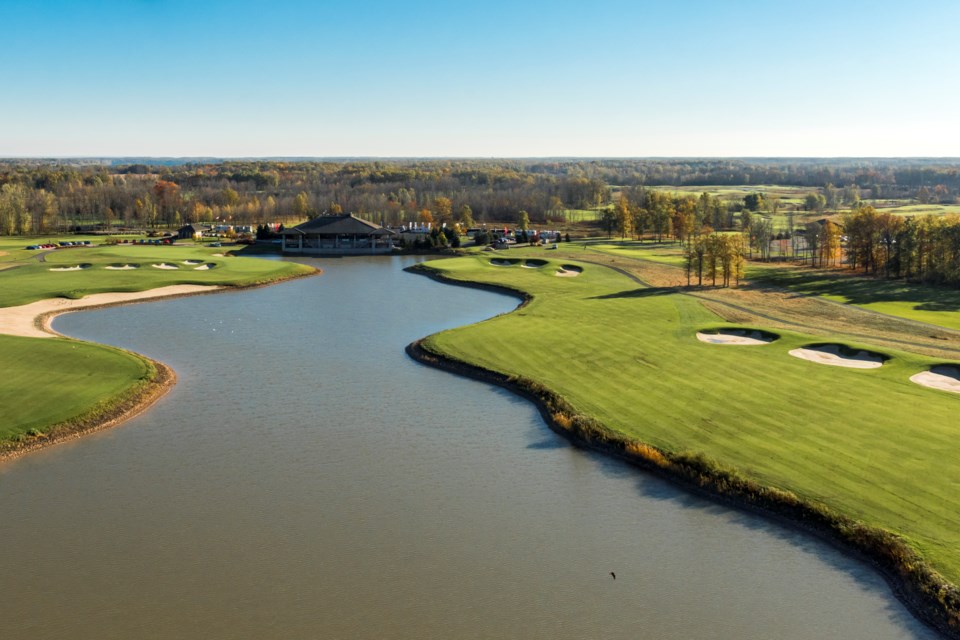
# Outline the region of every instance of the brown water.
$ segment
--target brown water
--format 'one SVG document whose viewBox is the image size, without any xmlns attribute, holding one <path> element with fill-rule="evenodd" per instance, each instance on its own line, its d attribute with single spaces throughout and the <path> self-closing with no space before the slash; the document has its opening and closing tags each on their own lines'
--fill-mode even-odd
<svg viewBox="0 0 960 640">
<path fill-rule="evenodd" d="M 0 465 L 0 639 L 191 638 L 665 638 L 930 638 L 871 570 L 802 535 L 684 494 L 617 462 L 572 448 L 547 429 L 531 405 L 498 389 L 420 366 L 406 357 L 402 347 L 419 336 L 512 309 L 516 300 L 488 292 L 446 286 L 400 270 L 410 259 L 319 260 L 327 274 L 257 290 L 174 300 L 63 316 L 54 325 L 68 334 L 131 348 L 171 364 L 181 377 L 178 386 L 153 409 L 122 427 Z"/>
</svg>

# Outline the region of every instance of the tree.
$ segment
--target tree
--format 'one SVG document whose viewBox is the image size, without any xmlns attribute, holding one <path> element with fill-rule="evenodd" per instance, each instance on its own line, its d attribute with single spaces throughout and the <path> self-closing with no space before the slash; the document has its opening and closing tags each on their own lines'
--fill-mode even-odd
<svg viewBox="0 0 960 640">
<path fill-rule="evenodd" d="M 433 201 L 433 209 L 434 219 L 439 223 L 448 223 L 452 221 L 452 201 L 448 198 L 440 196 L 442 197 L 436 197 Z"/>
<path fill-rule="evenodd" d="M 466 229 L 474 228 L 475 224 L 471 207 L 465 203 L 459 210 L 459 223 Z"/>
<path fill-rule="evenodd" d="M 526 233 L 529 228 L 529 214 L 524 210 L 520 210 L 517 215 L 517 219 L 516 223 L 517 227 L 521 232 Z"/>
<path fill-rule="evenodd" d="M 628 236 L 632 236 L 633 230 L 633 219 L 630 204 L 626 194 L 622 192 L 615 206 L 614 210 L 616 229 L 621 233 L 621 240 Z"/>
<path fill-rule="evenodd" d="M 804 202 L 804 206 L 807 211 L 811 211 L 822 212 L 826 206 L 826 199 L 822 194 L 816 193 L 811 193 L 806 196 Z"/>
<path fill-rule="evenodd" d="M 760 193 L 751 193 L 744 196 L 744 208 L 753 212 L 759 211 L 764 208 L 764 196 Z"/>
<path fill-rule="evenodd" d="M 294 199 L 291 212 L 297 219 L 301 219 L 309 217 L 310 208 L 308 196 L 306 192 L 301 191 Z"/>
</svg>

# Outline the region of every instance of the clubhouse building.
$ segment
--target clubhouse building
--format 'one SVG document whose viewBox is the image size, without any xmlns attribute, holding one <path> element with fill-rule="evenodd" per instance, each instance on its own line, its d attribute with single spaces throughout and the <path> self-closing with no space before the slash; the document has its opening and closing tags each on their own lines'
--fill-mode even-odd
<svg viewBox="0 0 960 640">
<path fill-rule="evenodd" d="M 282 230 L 282 249 L 284 253 L 311 255 L 363 255 L 392 253 L 395 232 L 374 223 L 366 221 L 349 214 L 344 215 L 326 215 L 315 218 L 294 227 Z"/>
</svg>

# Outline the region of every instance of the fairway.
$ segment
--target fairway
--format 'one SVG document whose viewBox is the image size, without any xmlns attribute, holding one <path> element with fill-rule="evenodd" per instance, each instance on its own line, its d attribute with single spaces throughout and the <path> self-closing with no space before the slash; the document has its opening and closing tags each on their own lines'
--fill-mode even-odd
<svg viewBox="0 0 960 640">
<path fill-rule="evenodd" d="M 223 248 L 208 248 L 190 243 L 181 246 L 125 245 L 62 248 L 45 253 L 13 249 L 8 250 L 6 269 L 0 270 L 0 307 L 21 305 L 38 300 L 57 297 L 76 298 L 93 293 L 120 291 L 140 291 L 169 285 L 184 284 L 244 286 L 266 283 L 313 272 L 311 268 L 295 263 L 261 259 L 236 257 L 225 254 Z M 28 243 L 18 238 L 18 247 Z"/>
<path fill-rule="evenodd" d="M 765 485 L 786 489 L 863 522 L 903 535 L 933 566 L 955 583 L 960 581 L 960 472 L 957 466 L 960 396 L 919 386 L 909 379 L 938 362 L 921 356 L 837 339 L 844 347 L 878 353 L 886 358 L 880 367 L 867 370 L 828 366 L 788 356 L 791 350 L 827 342 L 822 337 L 780 330 L 772 343 L 751 347 L 710 344 L 696 340 L 697 331 L 737 328 L 722 322 L 692 297 L 670 290 L 644 288 L 617 272 L 584 262 L 579 278 L 554 278 L 559 261 L 537 270 L 490 265 L 490 258 L 482 255 L 427 263 L 448 278 L 500 285 L 530 293 L 532 301 L 514 313 L 429 337 L 427 347 L 491 370 L 536 380 L 563 396 L 576 410 L 631 438 L 674 452 L 699 452 L 730 466 Z"/>
<path fill-rule="evenodd" d="M 25 338 L 0 335 L 0 371 L 4 372 L 3 383 L 0 387 L 0 446 L 25 434 L 47 432 L 51 426 L 105 410 L 150 380 L 155 373 L 154 365 L 144 358 L 115 348 L 62 338 L 48 339 Z"/>
</svg>

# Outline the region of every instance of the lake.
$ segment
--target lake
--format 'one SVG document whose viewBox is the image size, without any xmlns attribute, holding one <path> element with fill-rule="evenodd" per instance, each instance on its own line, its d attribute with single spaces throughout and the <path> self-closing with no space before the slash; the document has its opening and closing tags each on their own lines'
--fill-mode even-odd
<svg viewBox="0 0 960 640">
<path fill-rule="evenodd" d="M 893 597 L 883 580 L 869 568 L 802 534 L 687 494 L 619 462 L 574 448 L 547 428 L 532 405 L 500 389 L 425 367 L 406 357 L 404 345 L 425 335 L 510 311 L 517 299 L 495 293 L 446 285 L 401 270 L 416 258 L 303 259 L 325 270 L 324 275 L 263 288 L 70 314 L 54 321 L 56 330 L 79 338 L 117 345 L 168 363 L 179 375 L 178 385 L 151 409 L 121 426 L 0 465 L 0 577 L 0 638 L 13 639 L 276 638 L 739 638 L 934 638 Z"/>
</svg>

